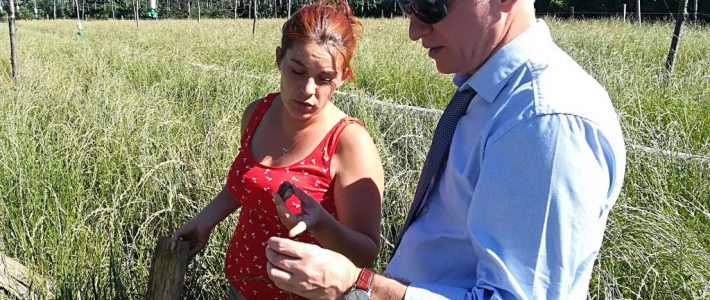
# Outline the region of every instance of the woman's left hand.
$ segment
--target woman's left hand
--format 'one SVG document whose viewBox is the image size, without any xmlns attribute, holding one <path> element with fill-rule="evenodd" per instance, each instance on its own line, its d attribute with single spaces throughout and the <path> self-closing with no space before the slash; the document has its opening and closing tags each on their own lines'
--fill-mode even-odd
<svg viewBox="0 0 710 300">
<path fill-rule="evenodd" d="M 289 230 L 289 237 L 294 237 L 302 233 L 307 230 L 312 230 L 322 223 L 321 221 L 328 217 L 328 212 L 316 201 L 295 185 L 291 184 L 291 188 L 293 192 L 293 196 L 297 197 L 301 203 L 301 212 L 297 214 L 291 213 L 286 206 L 285 200 L 276 192 L 272 193 L 272 196 L 276 205 L 277 212 L 280 220 Z"/>
</svg>

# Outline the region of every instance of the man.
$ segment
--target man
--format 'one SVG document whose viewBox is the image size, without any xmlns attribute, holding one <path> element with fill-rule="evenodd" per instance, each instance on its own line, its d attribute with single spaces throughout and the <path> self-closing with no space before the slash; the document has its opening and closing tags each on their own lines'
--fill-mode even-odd
<svg viewBox="0 0 710 300">
<path fill-rule="evenodd" d="M 595 259 L 600 248 L 608 214 L 620 191 L 625 168 L 625 151 L 619 123 L 606 91 L 554 43 L 544 21 L 535 21 L 533 0 L 432 0 L 410 0 L 399 4 L 410 16 L 409 36 L 413 40 L 420 40 L 441 73 L 453 73 L 457 91 L 438 126 L 401 239 L 384 275 L 357 268 L 343 256 L 316 246 L 279 238 L 270 239 L 267 250 L 269 276 L 279 287 L 310 298 L 389 299 L 585 299 Z M 465 108 L 457 114 L 452 113 L 457 105 Z"/>
</svg>

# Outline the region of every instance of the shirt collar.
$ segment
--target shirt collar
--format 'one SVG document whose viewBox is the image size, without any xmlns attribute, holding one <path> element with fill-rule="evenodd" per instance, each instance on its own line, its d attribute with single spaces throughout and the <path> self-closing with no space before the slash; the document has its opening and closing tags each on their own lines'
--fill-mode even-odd
<svg viewBox="0 0 710 300">
<path fill-rule="evenodd" d="M 453 79 L 454 84 L 460 89 L 472 88 L 477 91 L 478 95 L 490 103 L 494 102 L 497 96 L 507 82 L 511 74 L 526 62 L 531 56 L 531 52 L 539 48 L 539 45 L 545 42 L 553 42 L 548 28 L 546 24 L 543 20 L 537 20 L 536 23 L 510 42 L 494 53 L 481 67 L 477 72 L 472 75 L 468 74 L 457 74 Z"/>
</svg>

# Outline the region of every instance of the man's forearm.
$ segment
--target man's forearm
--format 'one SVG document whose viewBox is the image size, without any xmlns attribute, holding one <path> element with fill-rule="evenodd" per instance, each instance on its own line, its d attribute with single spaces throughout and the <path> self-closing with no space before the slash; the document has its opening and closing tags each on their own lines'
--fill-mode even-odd
<svg viewBox="0 0 710 300">
<path fill-rule="evenodd" d="M 408 284 L 392 278 L 385 276 L 381 274 L 376 274 L 372 281 L 372 292 L 371 299 L 404 299 L 404 297 Z"/>
<path fill-rule="evenodd" d="M 314 228 L 311 232 L 313 236 L 323 247 L 340 253 L 346 256 L 358 267 L 367 267 L 371 266 L 376 258 L 378 250 L 378 245 L 366 235 L 349 228 L 344 225 L 334 218 L 329 216 L 318 228 Z"/>
</svg>

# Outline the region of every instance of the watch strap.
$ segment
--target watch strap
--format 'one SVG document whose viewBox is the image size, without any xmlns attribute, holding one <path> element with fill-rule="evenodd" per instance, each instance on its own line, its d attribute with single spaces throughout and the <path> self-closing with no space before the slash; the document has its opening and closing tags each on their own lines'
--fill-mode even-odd
<svg viewBox="0 0 710 300">
<path fill-rule="evenodd" d="M 370 291 L 371 287 L 372 280 L 374 276 L 374 272 L 371 270 L 367 268 L 362 268 L 355 283 L 354 288 L 360 289 L 366 291 Z"/>
</svg>

